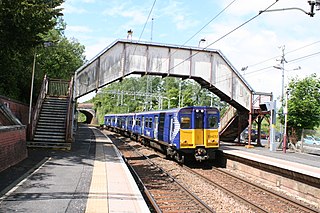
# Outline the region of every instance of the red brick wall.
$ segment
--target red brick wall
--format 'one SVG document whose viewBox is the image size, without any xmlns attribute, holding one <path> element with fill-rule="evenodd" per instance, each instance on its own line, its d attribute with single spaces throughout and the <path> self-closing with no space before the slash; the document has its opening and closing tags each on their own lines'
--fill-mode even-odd
<svg viewBox="0 0 320 213">
<path fill-rule="evenodd" d="M 26 140 L 26 130 L 25 126 L 0 126 L 0 172 L 18 163 L 27 157 Z"/>
<path fill-rule="evenodd" d="M 5 103 L 16 117 L 19 119 L 22 124 L 27 125 L 28 123 L 28 119 L 29 107 L 28 105 L 14 100 L 9 98 L 3 97 L 5 96 L 0 96 L 0 102 Z"/>
</svg>

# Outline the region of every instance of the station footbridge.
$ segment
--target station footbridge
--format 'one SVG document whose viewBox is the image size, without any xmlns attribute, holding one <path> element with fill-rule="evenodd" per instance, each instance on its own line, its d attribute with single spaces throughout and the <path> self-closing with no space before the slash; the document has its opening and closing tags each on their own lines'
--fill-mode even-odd
<svg viewBox="0 0 320 213">
<path fill-rule="evenodd" d="M 229 108 L 221 120 L 220 129 L 220 138 L 224 141 L 234 141 L 240 134 L 259 114 L 255 111 L 255 107 L 261 100 L 261 96 L 272 97 L 267 93 L 256 93 L 222 53 L 221 51 L 213 49 L 204 49 L 196 47 L 180 46 L 137 41 L 127 40 L 117 40 L 101 52 L 95 57 L 76 71 L 74 90 L 75 98 L 79 98 L 89 93 L 97 90 L 113 82 L 120 80 L 129 75 L 134 74 L 178 77 L 184 79 L 192 79 L 199 83 L 203 89 L 204 87 L 216 95 L 222 100 L 230 104 Z"/>
</svg>

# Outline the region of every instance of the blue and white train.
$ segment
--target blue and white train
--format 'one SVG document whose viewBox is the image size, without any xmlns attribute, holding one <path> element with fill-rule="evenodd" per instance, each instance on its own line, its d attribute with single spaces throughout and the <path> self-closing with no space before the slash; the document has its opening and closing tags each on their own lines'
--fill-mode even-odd
<svg viewBox="0 0 320 213">
<path fill-rule="evenodd" d="M 168 157 L 176 159 L 179 162 L 183 162 L 185 158 L 194 157 L 197 161 L 201 161 L 209 159 L 214 159 L 220 143 L 218 130 L 220 119 L 220 114 L 218 108 L 203 106 L 193 106 L 174 109 L 154 111 L 136 113 L 118 114 L 106 114 L 104 124 L 107 129 L 118 132 L 122 134 L 130 137 L 140 142 L 145 145 L 149 145 L 164 152 Z"/>
</svg>

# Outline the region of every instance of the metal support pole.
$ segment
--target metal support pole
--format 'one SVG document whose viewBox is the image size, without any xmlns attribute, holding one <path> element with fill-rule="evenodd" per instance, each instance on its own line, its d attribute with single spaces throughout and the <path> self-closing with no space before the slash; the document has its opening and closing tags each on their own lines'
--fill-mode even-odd
<svg viewBox="0 0 320 213">
<path fill-rule="evenodd" d="M 182 107 L 181 106 L 180 102 L 181 100 L 181 80 L 179 83 L 179 99 L 178 108 Z"/>
<path fill-rule="evenodd" d="M 270 123 L 270 129 L 269 133 L 270 132 L 269 136 L 270 144 L 270 151 L 276 151 L 275 142 L 275 133 L 276 117 L 276 101 L 273 101 L 273 104 L 271 112 Z"/>
<path fill-rule="evenodd" d="M 252 119 L 253 107 L 252 100 L 253 94 L 251 94 L 250 101 L 250 106 L 249 117 L 248 124 L 249 122 L 248 133 L 248 145 L 245 147 L 249 148 L 252 148 L 253 146 L 251 144 L 251 140 L 252 124 Z"/>
<path fill-rule="evenodd" d="M 32 107 L 33 93 L 34 77 L 35 70 L 36 58 L 36 50 L 35 48 L 34 53 L 33 65 L 32 72 L 31 86 L 30 93 L 30 98 L 29 109 L 28 124 L 31 124 Z"/>
<path fill-rule="evenodd" d="M 283 152 L 286 153 L 287 141 L 287 122 L 288 106 L 288 91 L 286 91 L 286 100 L 284 112 L 285 118 L 284 129 L 283 144 Z"/>
</svg>

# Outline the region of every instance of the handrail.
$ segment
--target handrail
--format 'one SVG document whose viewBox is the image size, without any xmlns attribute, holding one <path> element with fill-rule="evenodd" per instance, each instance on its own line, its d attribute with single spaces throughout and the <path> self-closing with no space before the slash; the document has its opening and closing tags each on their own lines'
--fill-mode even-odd
<svg viewBox="0 0 320 213">
<path fill-rule="evenodd" d="M 32 121 L 29 127 L 30 128 L 28 132 L 29 134 L 29 139 L 32 140 L 33 140 L 34 135 L 37 122 L 38 122 L 39 117 L 41 108 L 47 93 L 48 87 L 48 79 L 46 75 L 45 74 L 43 81 L 40 92 L 38 96 L 36 104 L 33 111 Z"/>
<path fill-rule="evenodd" d="M 66 142 L 72 142 L 73 138 L 72 128 L 73 116 L 73 84 L 74 82 L 73 77 L 72 77 L 69 83 L 68 94 L 68 107 L 67 111 L 66 126 Z"/>
<path fill-rule="evenodd" d="M 68 92 L 69 81 L 60 79 L 50 79 L 50 83 L 48 88 L 48 92 L 47 92 L 49 96 L 67 97 L 68 97 Z"/>
</svg>

